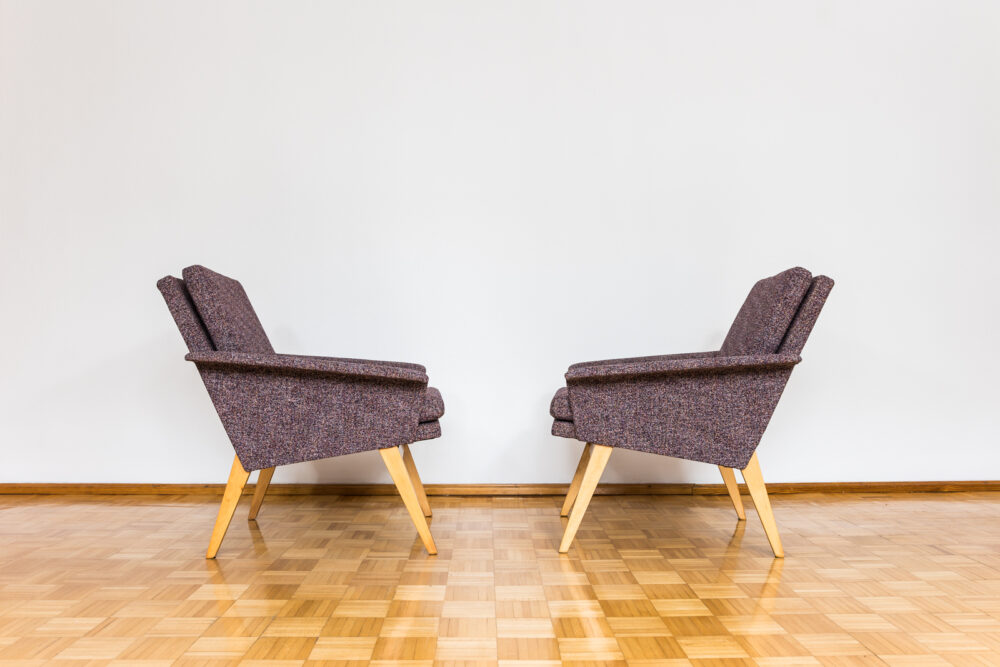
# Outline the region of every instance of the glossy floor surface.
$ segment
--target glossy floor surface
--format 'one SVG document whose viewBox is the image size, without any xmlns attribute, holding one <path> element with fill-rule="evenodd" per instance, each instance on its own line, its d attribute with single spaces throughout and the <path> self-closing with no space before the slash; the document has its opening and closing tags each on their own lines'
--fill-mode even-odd
<svg viewBox="0 0 1000 667">
<path fill-rule="evenodd" d="M 559 517 L 560 498 L 431 498 L 438 557 L 427 556 L 398 497 L 268 497 L 256 523 L 246 521 L 248 498 L 243 500 L 215 562 L 203 558 L 219 499 L 205 496 L 0 496 L 0 664 L 126 664 L 535 665 L 1000 665 L 1000 494 L 953 494 L 791 495 L 772 498 L 788 558 L 774 560 L 748 498 L 748 522 L 738 522 L 727 496 L 595 497 L 568 556 L 555 552 L 565 520 Z"/>
</svg>

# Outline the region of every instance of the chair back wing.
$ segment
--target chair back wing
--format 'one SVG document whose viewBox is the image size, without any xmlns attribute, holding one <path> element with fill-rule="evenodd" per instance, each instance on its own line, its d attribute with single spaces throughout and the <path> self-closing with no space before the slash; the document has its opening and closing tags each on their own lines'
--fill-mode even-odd
<svg viewBox="0 0 1000 667">
<path fill-rule="evenodd" d="M 196 310 L 209 334 L 215 349 L 224 351 L 273 354 L 274 350 L 241 284 L 235 280 L 195 264 L 182 270 L 184 281 Z"/>
<path fill-rule="evenodd" d="M 789 352 L 800 354 L 815 324 L 828 296 L 834 285 L 834 281 L 829 277 L 820 275 L 814 278 L 809 289 L 798 310 L 779 348 L 778 352 Z"/>
<path fill-rule="evenodd" d="M 796 267 L 771 277 L 758 281 L 751 290 L 732 325 L 720 350 L 721 356 L 739 356 L 776 353 L 785 337 L 812 282 L 812 275 L 807 269 Z"/>
<path fill-rule="evenodd" d="M 157 287 L 163 296 L 170 312 L 190 352 L 206 352 L 214 350 L 210 337 L 189 295 L 183 280 L 169 275 L 157 282 Z"/>
</svg>

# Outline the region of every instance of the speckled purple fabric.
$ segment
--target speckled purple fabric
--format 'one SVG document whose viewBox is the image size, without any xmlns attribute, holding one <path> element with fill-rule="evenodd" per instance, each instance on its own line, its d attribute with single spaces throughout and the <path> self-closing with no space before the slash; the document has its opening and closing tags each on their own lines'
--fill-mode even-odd
<svg viewBox="0 0 1000 667">
<path fill-rule="evenodd" d="M 799 362 L 801 358 L 796 354 L 768 354 L 737 356 L 718 356 L 703 358 L 661 359 L 607 363 L 596 365 L 571 366 L 565 376 L 568 381 L 579 380 L 612 379 L 632 377 L 679 375 L 680 374 L 702 374 L 709 371 L 729 371 L 778 367 L 787 368 Z"/>
<path fill-rule="evenodd" d="M 202 267 L 190 267 L 183 273 L 201 285 L 196 295 L 188 291 L 187 282 L 168 276 L 157 283 L 189 349 L 187 357 L 197 366 L 226 431 L 244 468 L 251 470 L 348 454 L 441 437 L 440 422 L 445 409 L 439 390 L 427 386 L 425 367 L 415 364 L 354 359 L 275 354 L 240 284 Z M 242 349 L 216 350 L 216 335 L 230 347 Z"/>
<path fill-rule="evenodd" d="M 432 421 L 419 423 L 417 427 L 416 440 L 421 441 L 433 439 L 437 438 L 441 436 L 441 429 L 439 421 L 435 420 Z"/>
<path fill-rule="evenodd" d="M 582 368 L 590 366 L 594 366 L 638 362 L 652 362 L 654 361 L 682 359 L 700 359 L 714 357 L 719 355 L 719 351 L 704 351 L 706 352 L 684 353 L 626 358 L 609 359 L 577 363 L 572 365 L 571 368 Z"/>
<path fill-rule="evenodd" d="M 424 422 L 435 421 L 444 415 L 445 409 L 442 397 L 439 390 L 433 387 L 427 387 L 420 412 L 419 421 Z"/>
<path fill-rule="evenodd" d="M 302 374 L 319 374 L 340 375 L 363 378 L 409 381 L 426 384 L 428 378 L 424 372 L 409 368 L 364 361 L 344 361 L 333 358 L 273 354 L 213 351 L 214 352 L 190 353 L 184 358 L 196 363 L 199 368 L 217 366 L 237 370 L 298 372 Z"/>
<path fill-rule="evenodd" d="M 195 309 L 182 280 L 169 276 L 158 281 L 157 286 L 163 296 L 190 352 L 201 352 L 214 350 L 209 335 Z"/>
<path fill-rule="evenodd" d="M 569 402 L 568 387 L 561 387 L 555 394 L 550 404 L 550 414 L 554 419 L 572 421 L 573 415 Z"/>
<path fill-rule="evenodd" d="M 619 359 L 573 364 L 566 374 L 567 386 L 557 391 L 550 405 L 553 435 L 743 469 L 755 451 L 799 355 L 834 282 L 823 275 L 813 280 L 807 270 L 796 268 L 757 283 L 743 306 L 727 338 L 730 352 L 724 351 Z"/>
<path fill-rule="evenodd" d="M 211 337 L 215 349 L 223 351 L 274 353 L 273 348 L 240 282 L 200 266 L 196 265 L 183 269 L 183 279 L 195 307 Z"/>
<path fill-rule="evenodd" d="M 834 284 L 833 280 L 825 276 L 817 276 L 813 281 L 779 349 L 780 352 L 801 353 Z"/>
<path fill-rule="evenodd" d="M 574 422 L 557 419 L 553 421 L 552 431 L 552 435 L 567 438 L 577 439 Z"/>
<path fill-rule="evenodd" d="M 809 271 L 800 267 L 796 267 L 760 281 L 754 285 L 732 325 L 720 349 L 720 356 L 735 356 L 772 353 L 777 351 L 811 283 L 812 277 Z"/>
</svg>

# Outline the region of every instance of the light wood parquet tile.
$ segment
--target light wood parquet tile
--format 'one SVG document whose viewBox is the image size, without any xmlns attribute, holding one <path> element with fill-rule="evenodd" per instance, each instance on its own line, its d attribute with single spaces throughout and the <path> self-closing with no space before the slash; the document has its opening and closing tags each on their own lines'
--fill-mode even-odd
<svg viewBox="0 0 1000 667">
<path fill-rule="evenodd" d="M 189 496 L 0 496 L 0 667 L 4 665 L 372 665 L 412 667 L 602 665 L 645 666 L 778 665 L 1000 665 L 1000 531 L 985 528 L 1000 525 L 1000 493 L 874 495 L 857 494 L 776 496 L 773 500 L 788 557 L 776 561 L 754 516 L 738 524 L 727 497 L 596 497 L 568 555 L 555 551 L 565 522 L 558 515 L 561 498 L 433 498 L 432 526 L 440 555 L 428 557 L 397 497 L 269 497 L 257 522 L 247 522 L 241 508 L 216 561 L 201 557 L 217 508 L 212 498 Z"/>
</svg>

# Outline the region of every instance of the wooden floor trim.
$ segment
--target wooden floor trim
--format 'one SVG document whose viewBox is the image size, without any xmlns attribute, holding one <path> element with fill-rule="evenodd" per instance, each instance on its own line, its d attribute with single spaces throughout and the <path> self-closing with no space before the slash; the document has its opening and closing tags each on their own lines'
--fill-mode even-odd
<svg viewBox="0 0 1000 667">
<path fill-rule="evenodd" d="M 976 481 L 829 482 L 817 483 L 768 483 L 769 494 L 832 493 L 928 493 L 1000 491 L 1000 480 Z M 172 484 L 0 483 L 0 495 L 220 495 L 225 488 L 225 484 Z M 426 484 L 425 489 L 429 496 L 536 496 L 565 495 L 568 484 Z M 725 495 L 727 491 L 724 484 L 603 484 L 598 486 L 596 495 Z M 396 495 L 396 488 L 390 484 L 347 485 L 343 484 L 270 484 L 268 495 Z M 256 484 L 247 484 L 243 494 L 252 494 Z M 741 484 L 741 493 L 748 493 L 745 485 Z"/>
</svg>

